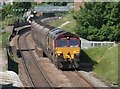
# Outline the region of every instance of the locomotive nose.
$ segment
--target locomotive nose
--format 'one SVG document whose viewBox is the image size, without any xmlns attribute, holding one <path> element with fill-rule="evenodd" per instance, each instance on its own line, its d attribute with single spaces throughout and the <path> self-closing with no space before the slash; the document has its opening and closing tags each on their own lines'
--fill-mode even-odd
<svg viewBox="0 0 120 89">
<path fill-rule="evenodd" d="M 69 51 L 66 55 L 66 59 L 71 59 L 71 55 Z"/>
</svg>

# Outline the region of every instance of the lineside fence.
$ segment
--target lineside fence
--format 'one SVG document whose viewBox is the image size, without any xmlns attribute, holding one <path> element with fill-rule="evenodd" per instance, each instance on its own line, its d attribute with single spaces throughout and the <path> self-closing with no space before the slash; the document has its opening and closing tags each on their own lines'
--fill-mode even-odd
<svg viewBox="0 0 120 89">
<path fill-rule="evenodd" d="M 116 44 L 115 42 L 111 42 L 105 41 L 104 42 L 98 41 L 89 41 L 82 38 L 80 38 L 81 40 L 81 48 L 84 49 L 92 48 L 106 46 L 112 46 Z"/>
</svg>

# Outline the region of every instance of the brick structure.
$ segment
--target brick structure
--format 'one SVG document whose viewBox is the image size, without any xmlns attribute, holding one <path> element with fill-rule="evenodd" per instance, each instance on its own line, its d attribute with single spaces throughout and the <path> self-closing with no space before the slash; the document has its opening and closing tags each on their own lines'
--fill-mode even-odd
<svg viewBox="0 0 120 89">
<path fill-rule="evenodd" d="M 85 5 L 84 4 L 84 1 L 82 0 L 74 0 L 74 10 L 79 11 L 81 6 Z"/>
</svg>

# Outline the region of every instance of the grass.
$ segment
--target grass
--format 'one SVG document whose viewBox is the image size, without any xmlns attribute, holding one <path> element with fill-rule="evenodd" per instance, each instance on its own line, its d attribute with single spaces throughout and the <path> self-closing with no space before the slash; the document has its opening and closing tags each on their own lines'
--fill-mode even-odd
<svg viewBox="0 0 120 89">
<path fill-rule="evenodd" d="M 116 84 L 118 84 L 118 44 L 117 46 L 109 47 L 105 46 L 107 47 L 97 48 L 86 49 L 84 50 L 86 53 L 92 60 L 98 62 L 96 63 L 99 63 L 94 66 L 94 70 L 93 71 L 101 78 L 105 81 L 109 83 Z"/>
<path fill-rule="evenodd" d="M 67 24 L 61 28 L 61 29 L 69 31 L 73 33 L 75 33 L 74 30 L 75 30 L 76 22 L 72 16 L 72 14 L 69 14 L 60 19 L 54 21 L 48 24 L 55 27 L 59 27 L 60 26 L 67 21 L 71 22 Z"/>
<path fill-rule="evenodd" d="M 5 43 L 6 43 L 8 38 L 11 33 L 7 32 L 3 33 L 0 35 L 0 44 L 4 45 L 3 46 L 4 48 Z"/>
<path fill-rule="evenodd" d="M 118 79 L 118 83 L 119 89 L 120 89 L 120 65 L 118 65 L 118 72 L 119 70 L 118 75 L 119 75 Z M 119 57 L 120 58 L 120 44 L 119 42 L 118 47 L 118 59 Z M 118 63 L 120 62 L 120 59 L 119 58 L 119 60 Z"/>
<path fill-rule="evenodd" d="M 0 45 L 2 42 L 2 34 L 0 34 Z"/>
</svg>

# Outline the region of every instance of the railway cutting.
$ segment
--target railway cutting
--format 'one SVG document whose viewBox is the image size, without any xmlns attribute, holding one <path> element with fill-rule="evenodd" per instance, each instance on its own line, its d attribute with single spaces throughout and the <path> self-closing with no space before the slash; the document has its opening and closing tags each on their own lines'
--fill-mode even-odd
<svg viewBox="0 0 120 89">
<path fill-rule="evenodd" d="M 21 55 L 22 63 L 22 64 L 24 67 L 22 68 L 25 72 L 22 73 L 26 73 L 27 79 L 23 79 L 25 78 L 22 76 L 20 77 L 23 77 L 22 80 L 25 81 L 27 80 L 29 84 L 27 84 L 27 87 L 29 87 L 29 86 L 34 88 L 39 87 L 49 87 L 54 88 L 54 87 L 58 88 L 63 87 L 76 87 L 80 88 L 83 87 L 87 87 L 93 89 L 95 88 L 92 84 L 80 75 L 78 71 L 62 71 L 56 67 L 56 66 L 49 56 L 50 55 L 46 55 L 46 57 L 44 57 L 46 50 L 44 49 L 47 49 L 37 45 L 41 45 L 40 40 L 43 40 L 43 38 L 33 40 L 33 35 L 31 31 L 31 28 L 27 27 L 23 29 L 22 28 L 18 33 L 19 36 L 17 40 L 18 45 L 18 49 Z M 47 27 L 37 26 L 43 28 L 45 28 Z M 39 41 L 36 45 L 36 41 L 39 40 Z M 23 70 L 19 71 L 22 72 L 22 71 Z M 48 27 L 50 26 L 46 26 Z M 47 28 L 46 30 L 48 30 Z M 67 55 L 69 55 L 68 53 Z"/>
</svg>

